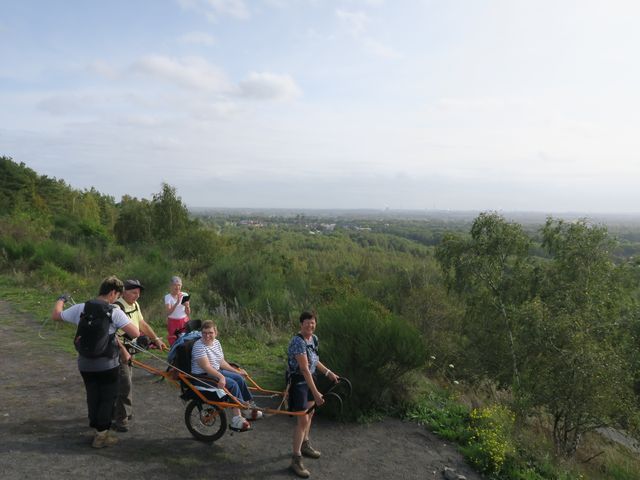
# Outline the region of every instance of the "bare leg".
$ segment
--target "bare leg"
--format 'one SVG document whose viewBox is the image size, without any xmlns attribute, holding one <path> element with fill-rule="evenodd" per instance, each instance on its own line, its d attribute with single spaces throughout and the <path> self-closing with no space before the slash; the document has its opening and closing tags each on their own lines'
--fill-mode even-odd
<svg viewBox="0 0 640 480">
<path fill-rule="evenodd" d="M 297 416 L 297 422 L 294 430 L 293 437 L 293 451 L 294 455 L 301 455 L 301 446 L 303 441 L 308 437 L 308 433 L 311 425 L 312 414 Z M 311 402 L 307 404 L 307 408 L 311 408 L 309 407 L 313 404 Z"/>
<path fill-rule="evenodd" d="M 313 411 L 307 415 L 308 419 L 307 425 L 305 430 L 304 432 L 303 441 L 308 441 L 309 439 L 309 434 L 312 422 L 312 421 L 315 411 Z"/>
</svg>

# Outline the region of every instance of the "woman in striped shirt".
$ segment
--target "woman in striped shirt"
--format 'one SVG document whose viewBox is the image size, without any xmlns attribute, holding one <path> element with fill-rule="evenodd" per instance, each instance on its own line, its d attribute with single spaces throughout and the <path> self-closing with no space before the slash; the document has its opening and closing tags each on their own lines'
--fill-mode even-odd
<svg viewBox="0 0 640 480">
<path fill-rule="evenodd" d="M 225 359 L 221 344 L 217 338 L 217 329 L 213 321 L 207 320 L 202 323 L 201 331 L 203 336 L 193 344 L 191 368 L 193 374 L 209 376 L 217 382 L 218 388 L 225 388 L 237 399 L 246 403 L 252 402 L 252 396 L 243 377 L 248 374 L 245 370 L 231 366 Z M 250 423 L 243 417 L 239 408 L 232 408 L 233 416 L 230 424 L 230 428 L 237 431 L 246 431 L 251 428 Z M 248 408 L 244 413 L 254 420 L 262 417 L 262 412 Z"/>
</svg>

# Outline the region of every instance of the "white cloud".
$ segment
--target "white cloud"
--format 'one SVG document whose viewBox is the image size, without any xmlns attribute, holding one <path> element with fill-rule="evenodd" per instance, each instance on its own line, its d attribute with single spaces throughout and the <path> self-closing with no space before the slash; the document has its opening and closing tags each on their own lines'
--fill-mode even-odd
<svg viewBox="0 0 640 480">
<path fill-rule="evenodd" d="M 129 84 L 129 94 L 122 96 L 127 104 L 145 109 L 155 110 L 165 108 L 203 112 L 208 116 L 214 111 L 215 116 L 237 112 L 236 102 L 238 98 L 248 100 L 271 100 L 280 101 L 293 100 L 301 96 L 302 92 L 296 82 L 290 75 L 267 72 L 252 72 L 244 79 L 236 83 L 230 80 L 224 70 L 200 57 L 189 57 L 173 58 L 161 55 L 147 55 L 135 61 L 126 68 L 118 69 L 104 62 L 95 62 L 89 66 L 88 70 L 110 79 L 125 81 L 137 77 L 144 77 L 144 90 L 139 90 L 139 85 Z M 59 115 L 78 109 L 83 102 L 77 95 L 57 95 L 40 102 L 39 109 Z M 183 92 L 163 91 L 161 86 L 154 83 L 167 83 L 179 88 Z M 148 94 L 153 91 L 153 96 Z"/>
<path fill-rule="evenodd" d="M 280 75 L 266 72 L 260 73 L 253 72 L 244 80 L 239 83 L 240 95 L 246 98 L 264 100 L 289 100 L 297 98 L 301 95 L 301 91 L 292 78 L 288 75 Z"/>
<path fill-rule="evenodd" d="M 208 33 L 204 32 L 189 32 L 178 38 L 181 43 L 208 46 L 213 46 L 217 44 L 216 38 L 212 35 Z"/>
<path fill-rule="evenodd" d="M 152 77 L 172 83 L 182 87 L 199 89 L 205 91 L 224 93 L 230 91 L 232 87 L 224 72 L 201 57 L 186 57 L 180 60 L 159 55 L 149 55 L 135 62 L 130 68 L 132 72 Z"/>
</svg>

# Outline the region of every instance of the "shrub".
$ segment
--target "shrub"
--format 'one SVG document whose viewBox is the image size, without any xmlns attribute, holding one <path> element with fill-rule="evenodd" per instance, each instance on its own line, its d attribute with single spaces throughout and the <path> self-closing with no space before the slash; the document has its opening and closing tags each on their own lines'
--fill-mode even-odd
<svg viewBox="0 0 640 480">
<path fill-rule="evenodd" d="M 407 387 L 404 377 L 407 373 L 423 365 L 426 360 L 426 350 L 418 331 L 403 320 L 392 315 L 377 303 L 364 298 L 355 296 L 344 298 L 322 310 L 318 320 L 321 360 L 332 369 L 350 379 L 353 384 L 353 394 L 345 406 L 344 413 L 346 418 L 356 418 L 372 414 L 376 411 L 393 409 L 403 397 Z"/>
<path fill-rule="evenodd" d="M 444 393 L 429 392 L 428 394 L 416 401 L 406 413 L 407 418 L 424 424 L 432 431 L 444 439 L 457 443 L 469 463 L 476 469 L 492 478 L 526 480 L 539 480 L 551 478 L 540 474 L 539 470 L 528 465 L 521 465 L 520 459 L 516 457 L 516 449 L 513 434 L 515 416 L 511 410 L 501 405 L 493 405 L 485 408 L 469 410 L 466 406 L 455 401 L 451 396 Z"/>
<path fill-rule="evenodd" d="M 48 261 L 37 270 L 38 276 L 43 285 L 52 289 L 62 290 L 67 287 L 71 282 L 71 276 L 68 272 L 54 264 Z"/>
<path fill-rule="evenodd" d="M 0 252 L 2 253 L 2 257 L 10 264 L 16 261 L 23 260 L 27 260 L 32 257 L 35 251 L 35 244 L 31 241 L 22 241 L 16 240 L 10 237 L 0 237 Z"/>
<path fill-rule="evenodd" d="M 53 240 L 48 240 L 36 245 L 32 261 L 32 266 L 39 267 L 49 263 L 54 264 L 59 267 L 68 271 L 78 272 L 85 263 L 79 254 L 78 248 L 65 243 Z"/>
<path fill-rule="evenodd" d="M 511 436 L 515 420 L 514 414 L 506 407 L 499 405 L 494 405 L 489 407 L 472 410 L 470 414 L 470 426 L 471 436 L 467 445 L 460 448 L 470 462 L 482 473 L 495 474 L 500 472 L 508 454 L 515 451 Z"/>
</svg>

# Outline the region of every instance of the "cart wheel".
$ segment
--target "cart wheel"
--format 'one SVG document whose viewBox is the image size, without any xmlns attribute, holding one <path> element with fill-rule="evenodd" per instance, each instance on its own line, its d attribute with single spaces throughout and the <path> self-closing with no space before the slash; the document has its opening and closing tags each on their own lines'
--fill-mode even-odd
<svg viewBox="0 0 640 480">
<path fill-rule="evenodd" d="M 227 428 L 227 417 L 223 410 L 217 406 L 204 403 L 198 399 L 193 399 L 187 406 L 185 412 L 185 422 L 188 430 L 197 440 L 205 442 L 213 442 L 219 439 L 225 432 Z"/>
</svg>

